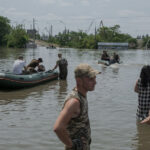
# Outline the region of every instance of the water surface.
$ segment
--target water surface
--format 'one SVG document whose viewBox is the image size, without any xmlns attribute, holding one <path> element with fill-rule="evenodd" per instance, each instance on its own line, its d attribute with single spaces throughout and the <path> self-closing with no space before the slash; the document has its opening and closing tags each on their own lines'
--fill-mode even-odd
<svg viewBox="0 0 150 150">
<path fill-rule="evenodd" d="M 42 57 L 44 61 L 43 63 L 47 70 L 53 68 L 56 62 L 58 52 L 61 52 L 68 61 L 69 65 L 68 68 L 69 72 L 67 81 L 61 81 L 57 80 L 31 88 L 14 91 L 0 91 L 0 150 L 27 150 L 25 149 L 34 150 L 64 150 L 63 145 L 56 136 L 53 131 L 53 125 L 62 107 L 65 97 L 75 85 L 74 74 L 73 72 L 75 67 L 80 63 L 88 63 L 96 69 L 100 70 L 102 74 L 97 76 L 97 82 L 95 91 L 88 93 L 89 109 L 89 113 L 92 131 L 92 141 L 91 150 L 149 150 L 150 146 L 150 126 L 136 124 L 137 94 L 133 91 L 135 83 L 138 78 L 143 65 L 149 63 L 150 53 L 149 51 L 137 50 L 126 50 L 118 51 L 122 62 L 118 69 L 113 69 L 109 67 L 105 68 L 96 63 L 100 57 L 101 51 L 95 50 L 88 50 L 86 51 L 74 49 L 47 49 L 44 47 L 39 47 L 36 49 L 24 49 L 20 50 L 6 49 L 0 49 L 0 70 L 11 70 L 13 62 L 20 55 L 24 55 L 27 65 L 32 58 Z"/>
</svg>

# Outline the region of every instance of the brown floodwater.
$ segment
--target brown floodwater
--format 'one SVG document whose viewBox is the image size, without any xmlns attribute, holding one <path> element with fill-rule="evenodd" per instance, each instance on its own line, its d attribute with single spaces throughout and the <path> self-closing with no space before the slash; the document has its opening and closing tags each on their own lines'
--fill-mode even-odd
<svg viewBox="0 0 150 150">
<path fill-rule="evenodd" d="M 122 62 L 117 69 L 109 67 L 105 68 L 98 64 L 97 63 L 100 57 L 101 51 L 96 50 L 92 50 L 62 49 L 47 49 L 44 47 L 39 47 L 35 49 L 0 49 L 0 73 L 4 70 L 11 70 L 13 62 L 19 55 L 23 55 L 27 64 L 28 64 L 31 59 L 35 58 L 42 57 L 44 61 L 43 63 L 47 70 L 53 68 L 56 62 L 58 52 L 61 52 L 68 61 L 68 72 L 69 70 L 67 81 L 63 81 L 57 80 L 40 85 L 31 88 L 12 91 L 0 91 L 0 150 L 63 150 L 64 146 L 63 145 L 56 136 L 53 131 L 53 125 L 62 107 L 65 97 L 74 87 L 75 83 L 73 70 L 80 62 L 88 63 L 96 69 L 100 70 L 102 73 L 97 76 L 97 83 L 94 91 L 88 93 L 89 109 L 89 115 L 91 123 L 92 135 L 92 139 L 91 150 L 149 150 L 150 146 L 150 126 L 146 125 L 140 125 L 136 122 L 137 94 L 133 92 L 134 86 L 143 65 L 149 63 L 150 53 L 149 51 L 135 50 L 123 50 L 117 51 L 119 54 Z"/>
</svg>

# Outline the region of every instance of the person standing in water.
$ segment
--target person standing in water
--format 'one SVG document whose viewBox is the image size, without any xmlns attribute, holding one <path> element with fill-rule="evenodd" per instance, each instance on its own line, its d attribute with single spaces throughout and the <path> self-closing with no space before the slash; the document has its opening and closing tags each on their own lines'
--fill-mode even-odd
<svg viewBox="0 0 150 150">
<path fill-rule="evenodd" d="M 99 71 L 95 70 L 90 66 L 87 64 L 81 64 L 76 67 L 76 68 L 74 72 L 75 74 L 76 86 L 72 91 L 67 97 L 62 110 L 56 121 L 54 125 L 54 131 L 62 142 L 63 142 L 65 146 L 65 150 L 90 150 L 91 136 L 91 131 L 89 118 L 88 113 L 88 109 L 87 92 L 92 91 L 95 89 L 96 81 L 96 75 L 100 73 Z"/>
<path fill-rule="evenodd" d="M 62 54 L 60 53 L 58 53 L 58 58 L 59 58 L 56 63 L 55 67 L 52 69 L 54 71 L 58 66 L 59 68 L 59 78 L 63 80 L 66 80 L 68 73 L 68 63 L 66 59 L 64 58 L 62 58 Z"/>
<path fill-rule="evenodd" d="M 140 123 L 146 123 L 150 122 L 150 66 L 148 65 L 144 65 L 146 66 L 143 66 L 141 70 L 140 77 L 136 82 L 135 86 L 134 91 L 138 93 L 138 107 L 136 117 L 137 115 L 137 120 L 144 120 Z"/>
</svg>

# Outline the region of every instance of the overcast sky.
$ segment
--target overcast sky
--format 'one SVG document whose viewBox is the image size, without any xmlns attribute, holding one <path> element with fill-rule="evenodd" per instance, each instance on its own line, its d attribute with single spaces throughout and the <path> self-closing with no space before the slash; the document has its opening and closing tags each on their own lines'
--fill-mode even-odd
<svg viewBox="0 0 150 150">
<path fill-rule="evenodd" d="M 120 25 L 120 31 L 123 33 L 128 33 L 133 36 L 150 34 L 150 0 L 0 0 L 0 16 L 8 17 L 13 25 L 24 24 L 26 29 L 29 29 L 33 27 L 33 17 L 35 20 L 35 28 L 41 32 L 39 33 L 46 33 L 50 30 L 50 26 L 53 25 L 53 35 L 58 34 L 56 33 L 61 32 L 66 28 L 70 30 L 77 31 L 81 30 L 89 32 L 94 32 L 95 25 L 98 28 L 100 25 L 100 21 L 102 20 L 104 25 L 109 27 L 113 26 L 117 24 Z"/>
</svg>

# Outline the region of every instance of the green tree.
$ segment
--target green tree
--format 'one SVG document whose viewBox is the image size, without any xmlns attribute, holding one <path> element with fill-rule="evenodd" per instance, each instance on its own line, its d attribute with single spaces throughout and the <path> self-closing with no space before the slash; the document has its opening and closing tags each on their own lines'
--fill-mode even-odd
<svg viewBox="0 0 150 150">
<path fill-rule="evenodd" d="M 130 48 L 134 49 L 137 48 L 138 44 L 137 43 L 137 39 L 133 38 L 129 38 L 131 39 L 128 39 L 129 47 Z"/>
<path fill-rule="evenodd" d="M 10 20 L 6 17 L 0 16 L 0 46 L 3 45 L 3 46 L 6 45 L 7 41 L 7 40 L 6 36 L 10 33 L 11 27 L 9 23 L 10 23 Z"/>
<path fill-rule="evenodd" d="M 54 37 L 50 37 L 52 38 L 48 40 L 51 42 L 53 42 L 59 45 L 64 47 L 64 46 L 68 47 L 81 48 L 90 48 L 94 49 L 97 48 L 97 43 L 100 42 L 129 42 L 130 46 L 130 48 L 135 48 L 137 47 L 137 43 L 136 39 L 132 38 L 129 34 L 125 34 L 121 33 L 119 25 L 115 25 L 112 27 L 104 27 L 106 26 L 101 27 L 97 30 L 96 30 L 95 34 L 91 34 L 89 35 L 81 30 L 80 30 L 77 32 L 73 31 L 65 30 L 61 33 L 60 33 Z"/>
<path fill-rule="evenodd" d="M 21 48 L 25 47 L 26 42 L 27 44 L 28 39 L 29 39 L 27 34 L 25 30 L 25 29 L 22 28 L 22 25 L 17 25 L 19 26 L 14 27 L 11 31 L 9 35 L 7 37 L 8 41 L 7 42 L 7 46 L 10 47 Z"/>
<path fill-rule="evenodd" d="M 130 37 L 131 39 L 131 36 L 127 34 L 122 34 L 120 31 L 120 27 L 119 25 L 115 25 L 112 27 L 104 27 L 106 26 L 99 28 L 97 32 L 99 41 L 104 42 L 127 42 Z"/>
<path fill-rule="evenodd" d="M 150 48 L 150 38 L 148 34 L 147 35 L 142 37 L 143 41 L 143 47 L 147 48 L 145 49 Z"/>
</svg>

